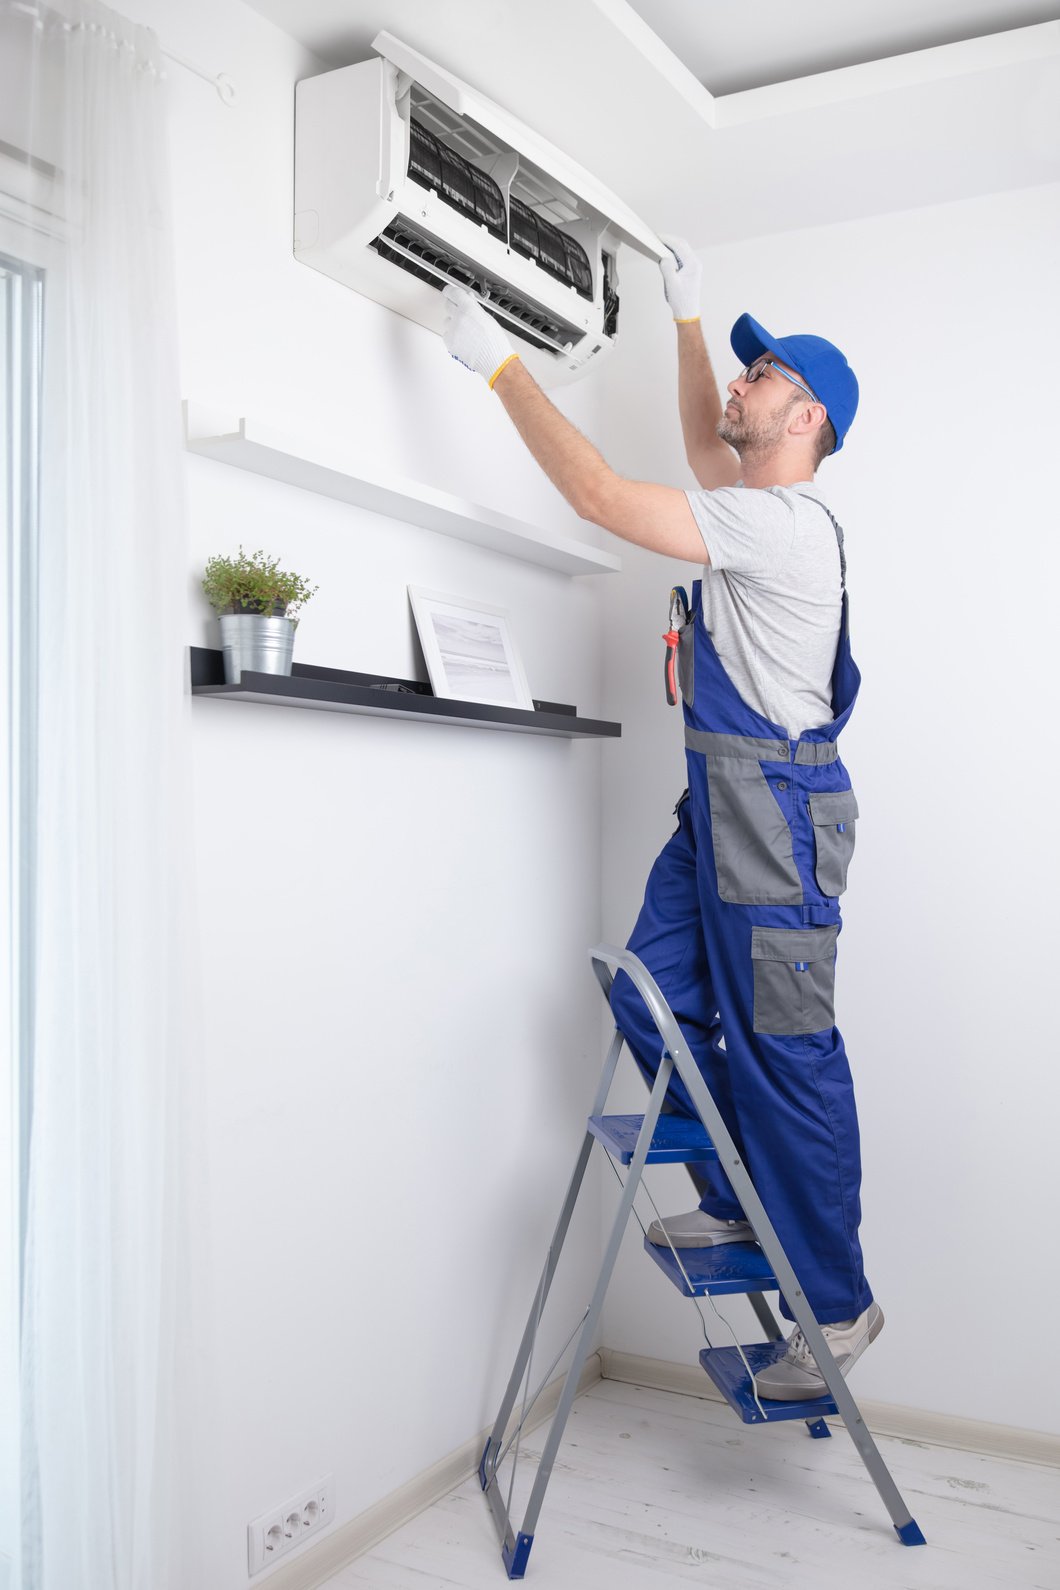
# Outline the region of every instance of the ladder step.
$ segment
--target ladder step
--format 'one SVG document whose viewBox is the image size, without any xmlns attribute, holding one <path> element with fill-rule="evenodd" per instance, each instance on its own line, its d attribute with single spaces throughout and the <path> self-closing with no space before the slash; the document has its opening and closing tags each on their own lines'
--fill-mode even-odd
<svg viewBox="0 0 1060 1590">
<path fill-rule="evenodd" d="M 778 1284 L 762 1251 L 756 1242 L 731 1243 L 713 1247 L 678 1249 L 680 1264 L 669 1246 L 656 1245 L 645 1238 L 645 1250 L 684 1296 L 719 1295 L 777 1290 Z"/>
<path fill-rule="evenodd" d="M 647 1163 L 687 1163 L 716 1159 L 717 1153 L 700 1121 L 673 1114 L 659 1116 L 647 1157 Z M 589 1116 L 587 1129 L 598 1139 L 611 1155 L 627 1166 L 631 1162 L 644 1119 L 642 1115 Z"/>
<path fill-rule="evenodd" d="M 765 1412 L 765 1422 L 754 1397 L 751 1384 L 738 1350 L 734 1347 L 702 1350 L 699 1355 L 700 1363 L 729 1404 L 746 1424 L 789 1420 L 819 1418 L 824 1415 L 837 1413 L 837 1408 L 830 1394 L 798 1401 L 780 1401 L 760 1398 Z M 783 1341 L 747 1345 L 742 1348 L 754 1374 L 783 1356 L 787 1343 Z"/>
</svg>

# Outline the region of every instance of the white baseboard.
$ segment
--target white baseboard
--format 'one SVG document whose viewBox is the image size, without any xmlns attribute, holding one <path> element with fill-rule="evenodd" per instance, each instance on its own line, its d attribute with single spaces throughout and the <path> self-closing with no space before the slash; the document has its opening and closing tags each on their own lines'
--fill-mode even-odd
<svg viewBox="0 0 1060 1590">
<path fill-rule="evenodd" d="M 254 1581 L 268 1590 L 316 1590 L 341 1569 L 476 1473 L 489 1432 L 488 1428 L 412 1480 L 331 1533 L 299 1557 Z M 1041 1464 L 1060 1466 L 1060 1436 L 860 1399 L 858 1405 L 873 1434 L 903 1437 L 934 1445 L 977 1452 Z M 698 1365 L 680 1364 L 602 1348 L 586 1362 L 578 1393 L 603 1378 L 721 1402 L 721 1396 Z M 553 1414 L 564 1383 L 561 1375 L 543 1392 L 525 1429 L 534 1429 Z M 842 1421 L 833 1416 L 828 1422 L 841 1426 Z"/>
<path fill-rule="evenodd" d="M 476 1473 L 492 1426 L 344 1525 L 338 1526 L 314 1546 L 308 1547 L 296 1558 L 247 1583 L 263 1590 L 315 1590 L 340 1570 Z M 559 1401 L 565 1377 L 561 1374 L 542 1392 L 523 1429 L 532 1430 L 551 1417 Z M 600 1355 L 590 1355 L 579 1381 L 579 1394 L 601 1378 Z"/>
<path fill-rule="evenodd" d="M 902 1437 L 930 1444 L 1060 1467 L 1060 1436 L 858 1398 L 858 1405 L 872 1434 Z M 600 1349 L 601 1377 L 722 1402 L 721 1395 L 698 1365 L 678 1364 L 604 1348 Z M 842 1427 L 842 1419 L 830 1415 L 829 1424 Z"/>
</svg>

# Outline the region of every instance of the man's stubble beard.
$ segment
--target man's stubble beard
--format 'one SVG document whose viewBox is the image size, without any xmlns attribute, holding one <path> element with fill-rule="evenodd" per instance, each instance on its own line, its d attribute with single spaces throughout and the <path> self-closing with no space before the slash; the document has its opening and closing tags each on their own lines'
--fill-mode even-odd
<svg viewBox="0 0 1060 1590">
<path fill-rule="evenodd" d="M 723 413 L 716 427 L 716 435 L 723 441 L 732 446 L 741 460 L 768 457 L 780 446 L 787 433 L 790 410 L 793 405 L 789 403 L 785 408 L 759 421 L 750 420 L 744 411 L 738 409 L 734 419 Z"/>
<path fill-rule="evenodd" d="M 716 427 L 717 437 L 734 448 L 740 458 L 768 455 L 780 444 L 787 432 L 787 414 L 785 410 L 764 420 L 751 421 L 744 412 L 738 412 L 734 419 L 724 413 Z"/>
</svg>

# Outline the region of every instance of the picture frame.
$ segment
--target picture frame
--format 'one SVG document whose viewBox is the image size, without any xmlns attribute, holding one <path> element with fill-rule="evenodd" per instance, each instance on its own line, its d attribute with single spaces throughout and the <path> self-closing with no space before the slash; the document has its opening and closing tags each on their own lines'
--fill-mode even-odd
<svg viewBox="0 0 1060 1590">
<path fill-rule="evenodd" d="M 508 609 L 410 585 L 407 589 L 433 692 L 437 698 L 477 702 L 532 711 L 534 707 L 525 673 L 513 639 Z"/>
</svg>

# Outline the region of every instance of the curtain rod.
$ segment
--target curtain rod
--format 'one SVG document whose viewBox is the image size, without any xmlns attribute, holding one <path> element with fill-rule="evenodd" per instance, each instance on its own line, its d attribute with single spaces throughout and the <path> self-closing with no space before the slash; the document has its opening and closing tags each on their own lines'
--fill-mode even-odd
<svg viewBox="0 0 1060 1590">
<path fill-rule="evenodd" d="M 231 107 L 236 101 L 236 87 L 231 77 L 224 73 L 212 73 L 166 47 L 160 40 L 159 47 L 162 55 L 212 85 L 223 103 Z"/>
<path fill-rule="evenodd" d="M 162 55 L 213 86 L 222 102 L 231 107 L 236 100 L 236 87 L 231 77 L 224 73 L 213 74 L 165 46 L 159 38 L 158 46 Z M 26 15 L 39 24 L 46 15 L 68 24 L 62 12 L 49 5 L 46 0 L 11 0 L 10 10 Z"/>
</svg>

